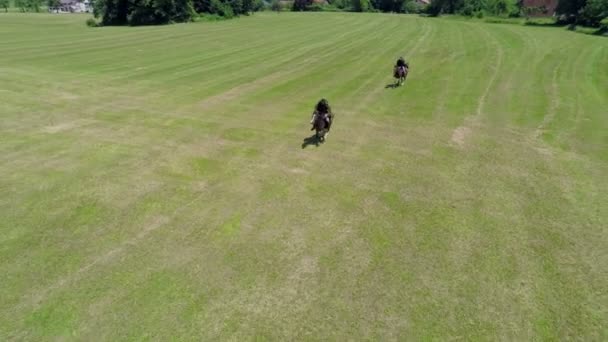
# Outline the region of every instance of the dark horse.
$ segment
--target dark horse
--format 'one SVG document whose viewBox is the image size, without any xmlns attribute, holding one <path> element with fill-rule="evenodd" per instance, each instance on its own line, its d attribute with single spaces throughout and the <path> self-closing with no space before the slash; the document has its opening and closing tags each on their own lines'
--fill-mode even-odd
<svg viewBox="0 0 608 342">
<path fill-rule="evenodd" d="M 326 120 L 325 115 L 322 115 L 316 114 L 314 119 L 313 122 L 313 129 L 315 130 L 317 139 L 321 142 L 324 142 L 326 137 L 329 132 L 330 126 L 331 126 L 331 122 L 333 119 L 331 115 L 329 115 L 329 122 Z"/>
<path fill-rule="evenodd" d="M 394 69 L 394 77 L 396 80 L 395 86 L 399 86 L 403 84 L 407 77 L 408 73 L 408 67 L 404 66 L 396 66 Z"/>
<path fill-rule="evenodd" d="M 334 116 L 332 113 L 330 105 L 326 99 L 321 99 L 317 104 L 313 113 L 310 123 L 312 126 L 311 130 L 315 130 L 315 134 L 308 138 L 304 139 L 304 143 L 302 145 L 302 149 L 309 145 L 313 144 L 317 146 L 325 141 L 326 137 L 329 132 L 333 122 Z"/>
</svg>

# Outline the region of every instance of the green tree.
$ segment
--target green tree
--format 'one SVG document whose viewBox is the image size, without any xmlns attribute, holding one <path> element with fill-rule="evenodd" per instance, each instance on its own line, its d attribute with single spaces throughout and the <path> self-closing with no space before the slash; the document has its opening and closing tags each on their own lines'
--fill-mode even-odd
<svg viewBox="0 0 608 342">
<path fill-rule="evenodd" d="M 9 5 L 9 0 L 0 0 L 0 8 L 4 8 L 5 10 L 5 14 L 8 10 L 8 8 L 10 4 Z"/>
<path fill-rule="evenodd" d="M 99 0 L 95 2 L 94 16 L 102 18 L 101 23 L 104 25 L 139 25 L 162 24 L 173 22 L 181 22 L 190 21 L 195 13 L 192 4 L 192 0 Z"/>
<path fill-rule="evenodd" d="M 581 19 L 586 25 L 593 26 L 599 26 L 601 21 L 606 18 L 608 18 L 608 0 L 588 0 L 581 14 Z"/>
<path fill-rule="evenodd" d="M 556 8 L 556 13 L 562 15 L 566 18 L 566 22 L 576 22 L 579 14 L 586 5 L 587 0 L 559 0 L 558 4 Z"/>
<path fill-rule="evenodd" d="M 293 11 L 303 11 L 308 9 L 308 7 L 312 5 L 313 1 L 311 0 L 295 0 L 293 3 Z"/>
<path fill-rule="evenodd" d="M 516 3 L 516 7 L 518 11 L 519 14 L 521 14 L 523 10 L 524 6 L 524 0 L 517 0 Z"/>
<path fill-rule="evenodd" d="M 401 12 L 406 13 L 420 13 L 421 9 L 421 6 L 414 1 L 412 0 L 407 0 L 402 3 Z"/>
<path fill-rule="evenodd" d="M 278 12 L 281 12 L 282 10 L 282 6 L 279 0 L 273 0 L 271 4 L 271 10 Z"/>
<path fill-rule="evenodd" d="M 127 18 L 129 11 L 129 4 L 127 0 L 97 0 L 94 4 L 94 17 L 102 17 L 101 24 L 104 25 L 125 25 L 128 23 Z"/>
<path fill-rule="evenodd" d="M 446 0 L 447 6 L 447 12 L 450 13 L 455 13 L 459 11 L 462 8 L 463 4 L 463 0 Z"/>
<path fill-rule="evenodd" d="M 351 7 L 353 11 L 358 12 L 366 12 L 370 10 L 371 6 L 370 1 L 368 0 L 352 0 L 351 3 Z"/>
<path fill-rule="evenodd" d="M 507 10 L 508 6 L 507 5 L 506 0 L 492 0 L 494 1 L 489 1 L 486 6 L 486 11 L 494 15 L 499 15 L 503 14 L 508 11 Z"/>
<path fill-rule="evenodd" d="M 394 12 L 396 9 L 396 1 L 394 0 L 378 0 L 376 3 L 376 8 L 384 12 Z"/>
<path fill-rule="evenodd" d="M 28 9 L 34 12 L 39 12 L 42 4 L 42 0 L 26 0 L 26 5 Z"/>
<path fill-rule="evenodd" d="M 461 8 L 460 13 L 467 16 L 471 16 L 480 11 L 484 9 L 485 9 L 485 4 L 483 0 L 464 0 L 462 10 Z"/>
<path fill-rule="evenodd" d="M 230 0 L 229 2 L 229 6 L 231 7 L 234 14 L 237 15 L 243 14 L 245 13 L 244 11 L 243 0 Z"/>
<path fill-rule="evenodd" d="M 15 0 L 14 2 L 14 6 L 18 8 L 22 12 L 26 12 L 28 8 L 28 6 L 26 0 Z"/>
<path fill-rule="evenodd" d="M 55 8 L 60 6 L 60 0 L 47 0 L 47 6 L 50 8 Z"/>
<path fill-rule="evenodd" d="M 262 0 L 194 0 L 193 4 L 196 12 L 213 14 L 229 18 L 243 14 L 247 14 L 254 11 L 261 10 L 265 7 L 261 1 Z"/>
<path fill-rule="evenodd" d="M 242 6 L 243 14 L 248 14 L 254 11 L 255 4 L 255 0 L 242 0 Z"/>
<path fill-rule="evenodd" d="M 448 13 L 452 14 L 453 13 L 460 12 L 463 7 L 464 1 L 462 0 L 432 0 L 430 4 L 427 9 L 428 13 L 434 16 L 440 15 L 442 13 Z"/>
<path fill-rule="evenodd" d="M 265 0 L 253 0 L 253 12 L 263 11 L 266 9 L 266 5 L 264 1 Z"/>
<path fill-rule="evenodd" d="M 344 9 L 352 9 L 352 0 L 332 0 L 331 3 L 331 5 L 337 7 L 335 8 Z M 370 3 L 370 7 L 371 9 L 371 5 Z"/>
</svg>

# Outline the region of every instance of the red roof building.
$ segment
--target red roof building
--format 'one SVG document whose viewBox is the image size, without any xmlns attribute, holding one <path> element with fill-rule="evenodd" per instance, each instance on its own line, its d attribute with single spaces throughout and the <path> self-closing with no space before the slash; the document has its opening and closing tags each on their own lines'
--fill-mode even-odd
<svg viewBox="0 0 608 342">
<path fill-rule="evenodd" d="M 559 0 L 523 0 L 523 6 L 525 13 L 529 16 L 553 16 Z"/>
</svg>

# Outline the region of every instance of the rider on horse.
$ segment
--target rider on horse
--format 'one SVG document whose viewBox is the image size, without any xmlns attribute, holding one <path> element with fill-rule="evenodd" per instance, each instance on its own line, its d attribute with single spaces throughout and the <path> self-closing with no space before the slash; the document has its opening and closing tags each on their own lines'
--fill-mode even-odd
<svg viewBox="0 0 608 342">
<path fill-rule="evenodd" d="M 409 62 L 408 62 L 403 58 L 405 57 L 400 57 L 397 61 L 395 66 L 394 69 L 394 73 L 396 78 L 400 77 L 398 72 L 401 71 L 406 75 L 409 69 Z"/>
<path fill-rule="evenodd" d="M 326 99 L 321 99 L 317 104 L 314 111 L 310 122 L 313 126 L 312 130 L 314 129 L 314 125 L 315 121 L 319 118 L 325 120 L 327 127 L 327 131 L 329 131 L 333 120 L 333 115 L 331 111 L 331 107 Z"/>
</svg>

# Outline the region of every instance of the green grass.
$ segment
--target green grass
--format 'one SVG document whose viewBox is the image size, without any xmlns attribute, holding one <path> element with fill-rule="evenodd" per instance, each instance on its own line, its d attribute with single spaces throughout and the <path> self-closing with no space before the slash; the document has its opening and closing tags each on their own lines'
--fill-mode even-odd
<svg viewBox="0 0 608 342">
<path fill-rule="evenodd" d="M 0 340 L 362 340 L 608 340 L 608 40 L 558 29 L 375 14 L 317 13 L 266 13 L 231 21 L 137 28 L 87 28 L 85 15 L 0 14 Z M 302 148 L 313 104 L 322 97 L 328 98 L 336 113 L 335 126 L 325 145 Z M 404 54 L 413 66 L 405 87 L 389 90 L 391 64 Z"/>
</svg>

